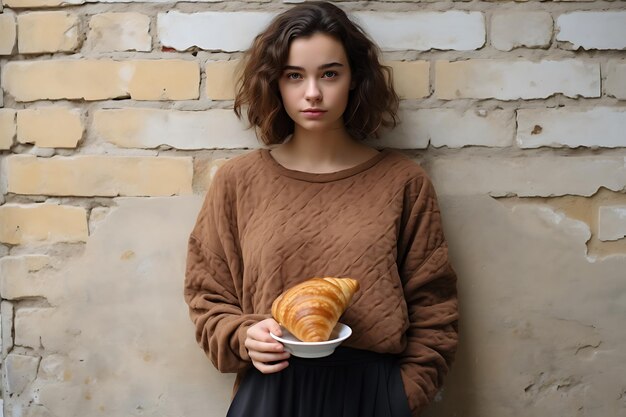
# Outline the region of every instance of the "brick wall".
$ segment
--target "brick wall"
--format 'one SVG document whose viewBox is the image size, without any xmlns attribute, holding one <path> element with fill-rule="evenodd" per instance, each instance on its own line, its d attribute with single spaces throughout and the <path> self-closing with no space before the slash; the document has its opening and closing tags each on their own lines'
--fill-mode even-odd
<svg viewBox="0 0 626 417">
<path fill-rule="evenodd" d="M 225 159 L 259 146 L 252 132 L 245 130 L 232 111 L 234 67 L 253 37 L 278 12 L 291 6 L 285 1 L 164 1 L 4 0 L 0 16 L 0 272 L 3 410 L 6 417 L 225 415 L 233 377 L 218 375 L 199 351 L 181 298 L 186 238 L 213 173 Z M 626 332 L 622 323 L 626 307 L 626 13 L 626 1 L 402 1 L 340 2 L 383 48 L 385 61 L 393 67 L 401 104 L 402 124 L 373 145 L 397 148 L 429 170 L 440 196 L 462 301 L 462 343 L 454 369 L 428 416 L 575 415 L 599 417 L 626 415 Z"/>
</svg>

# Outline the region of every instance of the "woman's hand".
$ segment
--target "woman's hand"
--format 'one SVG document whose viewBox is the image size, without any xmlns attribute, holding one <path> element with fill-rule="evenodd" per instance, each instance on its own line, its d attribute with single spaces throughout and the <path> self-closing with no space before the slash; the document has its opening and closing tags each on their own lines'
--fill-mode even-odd
<svg viewBox="0 0 626 417">
<path fill-rule="evenodd" d="M 282 332 L 278 323 L 273 318 L 268 318 L 248 328 L 245 344 L 253 364 L 259 371 L 265 374 L 279 372 L 288 366 L 289 353 L 285 351 L 283 345 L 270 336 L 270 332 L 278 336 L 282 336 Z"/>
</svg>

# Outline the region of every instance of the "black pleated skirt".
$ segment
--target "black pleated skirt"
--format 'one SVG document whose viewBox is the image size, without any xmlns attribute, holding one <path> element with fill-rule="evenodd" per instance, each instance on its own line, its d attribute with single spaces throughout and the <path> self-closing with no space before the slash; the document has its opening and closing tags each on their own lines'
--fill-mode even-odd
<svg viewBox="0 0 626 417">
<path fill-rule="evenodd" d="M 412 417 L 410 412 L 399 369 L 394 356 L 342 347 L 338 347 L 333 354 L 325 358 L 307 359 L 292 356 L 289 360 L 289 366 L 281 372 L 266 375 L 253 368 L 247 372 L 235 396 L 226 417 Z"/>
</svg>

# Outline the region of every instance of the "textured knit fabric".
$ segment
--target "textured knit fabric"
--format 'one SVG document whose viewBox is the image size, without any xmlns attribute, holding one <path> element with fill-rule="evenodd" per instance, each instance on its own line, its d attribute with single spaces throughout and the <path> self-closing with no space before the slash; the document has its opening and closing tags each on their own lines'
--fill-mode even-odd
<svg viewBox="0 0 626 417">
<path fill-rule="evenodd" d="M 281 372 L 264 374 L 254 368 L 248 371 L 229 409 L 227 417 L 407 417 L 411 417 L 398 365 L 392 355 L 348 348 L 340 346 L 332 355 L 323 358 L 307 359 L 292 357 L 289 366 Z"/>
<path fill-rule="evenodd" d="M 242 374 L 251 364 L 244 342 L 247 328 L 270 315 L 272 301 L 284 290 L 311 277 L 350 277 L 358 280 L 361 286 L 340 321 L 350 326 L 354 334 L 343 344 L 349 347 L 398 355 L 404 386 L 412 412 L 415 417 L 434 397 L 454 356 L 457 343 L 457 318 L 456 276 L 449 263 L 435 191 L 423 169 L 400 153 L 387 149 L 355 167 L 332 173 L 315 174 L 287 169 L 274 160 L 268 149 L 259 149 L 229 160 L 216 173 L 189 239 L 185 288 L 185 296 L 199 343 L 218 370 Z"/>
</svg>

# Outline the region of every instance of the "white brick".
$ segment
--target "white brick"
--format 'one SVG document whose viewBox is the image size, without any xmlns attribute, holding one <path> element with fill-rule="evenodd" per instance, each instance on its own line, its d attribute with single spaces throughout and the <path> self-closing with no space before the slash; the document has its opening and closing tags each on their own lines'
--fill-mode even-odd
<svg viewBox="0 0 626 417">
<path fill-rule="evenodd" d="M 490 195 L 496 197 L 516 195 L 522 197 L 544 197 L 570 195 L 591 196 L 601 187 L 616 191 L 622 190 L 626 185 L 626 165 L 623 157 L 556 156 L 509 158 L 463 156 L 437 157 L 431 163 L 430 173 L 440 195 Z"/>
<path fill-rule="evenodd" d="M 602 241 L 614 241 L 626 237 L 626 206 L 607 206 L 599 208 L 598 238 Z"/>
<path fill-rule="evenodd" d="M 612 49 L 626 49 L 626 11 L 580 11 L 563 14 L 558 17 L 556 21 L 557 31 L 556 40 L 572 43 L 574 49 L 581 47 L 585 49 L 599 49 L 603 50 Z"/>
<path fill-rule="evenodd" d="M 249 48 L 255 36 L 267 26 L 276 13 L 265 12 L 215 12 L 183 13 L 175 11 L 164 13 L 159 13 L 157 19 L 158 36 L 162 45 L 182 51 L 194 46 L 207 50 L 242 51 Z"/>
<path fill-rule="evenodd" d="M 600 65 L 596 62 L 588 62 L 576 59 L 562 60 L 547 60 L 536 62 L 524 60 L 499 60 L 477 59 L 456 62 L 436 61 L 435 93 L 438 98 L 448 100 L 463 98 L 493 98 L 506 100 L 546 98 L 559 93 L 572 97 L 600 97 Z"/>
<path fill-rule="evenodd" d="M 521 148 L 537 148 L 542 146 L 557 147 L 565 146 L 570 147 L 584 146 L 589 147 L 626 147 L 626 108 L 595 107 L 589 109 L 567 108 L 539 109 L 524 109 L 518 110 L 518 119 L 517 142 Z"/>
<path fill-rule="evenodd" d="M 46 320 L 54 309 L 52 308 L 39 308 L 23 307 L 16 310 L 14 326 L 15 326 L 15 345 L 37 349 L 42 348 L 41 336 L 39 331 L 42 326 L 46 326 Z"/>
<path fill-rule="evenodd" d="M 604 84 L 606 94 L 619 99 L 626 100 L 626 60 L 613 60 L 608 62 L 607 66 L 606 81 Z"/>
<path fill-rule="evenodd" d="M 49 266 L 51 261 L 51 257 L 44 255 L 24 255 L 20 256 L 6 256 L 0 260 L 0 293 L 3 299 L 15 300 L 28 297 L 47 297 L 47 290 L 52 285 L 46 278 L 45 274 L 38 274 L 38 272 Z"/>
<path fill-rule="evenodd" d="M 138 148 L 154 148 L 164 144 L 179 149 L 254 148 L 260 146 L 252 130 L 245 130 L 245 125 L 237 118 L 232 110 L 226 109 L 216 109 L 204 111 L 184 111 L 149 109 L 139 109 L 127 108 L 111 110 L 99 110 L 95 113 L 92 128 L 100 138 L 121 147 Z"/>
<path fill-rule="evenodd" d="M 432 49 L 449 50 L 475 50 L 485 45 L 486 32 L 483 14 L 479 12 L 451 11 L 444 12 L 356 12 L 352 14 L 356 21 L 361 23 L 366 32 L 376 41 L 383 50 L 428 50 Z"/>
<path fill-rule="evenodd" d="M 86 43 L 86 48 L 97 52 L 120 51 L 150 51 L 152 39 L 149 33 L 150 25 L 150 20 L 149 16 L 138 13 L 103 13 L 92 16 L 89 23 L 89 32 Z"/>
<path fill-rule="evenodd" d="M 441 147 L 458 148 L 466 146 L 481 146 L 504 147 L 509 146 L 514 142 L 515 122 L 514 113 L 510 111 L 498 110 L 478 110 L 474 109 L 465 111 L 453 109 L 421 109 L 416 111 L 404 110 L 401 116 L 401 122 L 397 132 L 386 133 L 381 143 L 385 146 L 402 149 L 425 148 L 430 144 L 435 147 Z M 380 142 L 375 141 L 367 142 L 375 145 Z"/>
<path fill-rule="evenodd" d="M 3 2 L 6 6 L 18 8 L 37 7 L 50 7 L 59 6 L 78 5 L 88 3 L 126 3 L 128 4 L 137 3 L 141 4 L 146 3 L 170 3 L 172 0 L 4 0 Z M 222 2 L 225 0 L 188 0 L 185 2 L 196 3 L 205 3 Z M 271 1 L 269 0 L 260 0 L 261 3 Z M 253 0 L 245 0 L 249 2 Z"/>
<path fill-rule="evenodd" d="M 2 347 L 2 358 L 6 357 L 7 353 L 13 348 L 13 338 L 12 334 L 13 324 L 13 305 L 11 302 L 3 300 L 0 304 L 0 316 L 2 335 L 1 333 Z"/>
<path fill-rule="evenodd" d="M 9 354 L 6 358 L 4 371 L 6 380 L 6 389 L 9 394 L 19 394 L 23 392 L 29 384 L 35 380 L 40 359 L 39 357 L 30 356 L 15 354 Z"/>
<path fill-rule="evenodd" d="M 504 51 L 509 51 L 518 47 L 545 47 L 549 46 L 552 35 L 553 22 L 549 13 L 545 12 L 497 12 L 492 16 L 491 25 L 491 44 L 497 49 Z"/>
<path fill-rule="evenodd" d="M 0 109 L 0 150 L 6 150 L 10 149 L 13 145 L 16 134 L 16 110 L 12 109 L 6 109 L 2 108 L 4 109 Z"/>
<path fill-rule="evenodd" d="M 379 146 L 392 147 L 398 149 L 423 149 L 428 147 L 428 138 L 424 135 L 419 135 L 417 130 L 421 129 L 421 120 L 417 112 L 408 110 L 401 109 L 399 115 L 400 123 L 396 128 L 390 131 L 387 130 L 382 133 L 380 139 L 374 139 L 368 140 L 368 143 L 374 146 Z"/>
<path fill-rule="evenodd" d="M 470 145 L 501 147 L 510 146 L 514 141 L 515 121 L 513 111 L 497 110 L 488 111 L 474 109 L 463 111 L 452 109 L 429 109 L 427 110 L 418 110 L 418 128 L 421 134 L 428 137 L 432 146 L 439 147 L 446 146 L 452 148 L 457 148 Z"/>
</svg>

